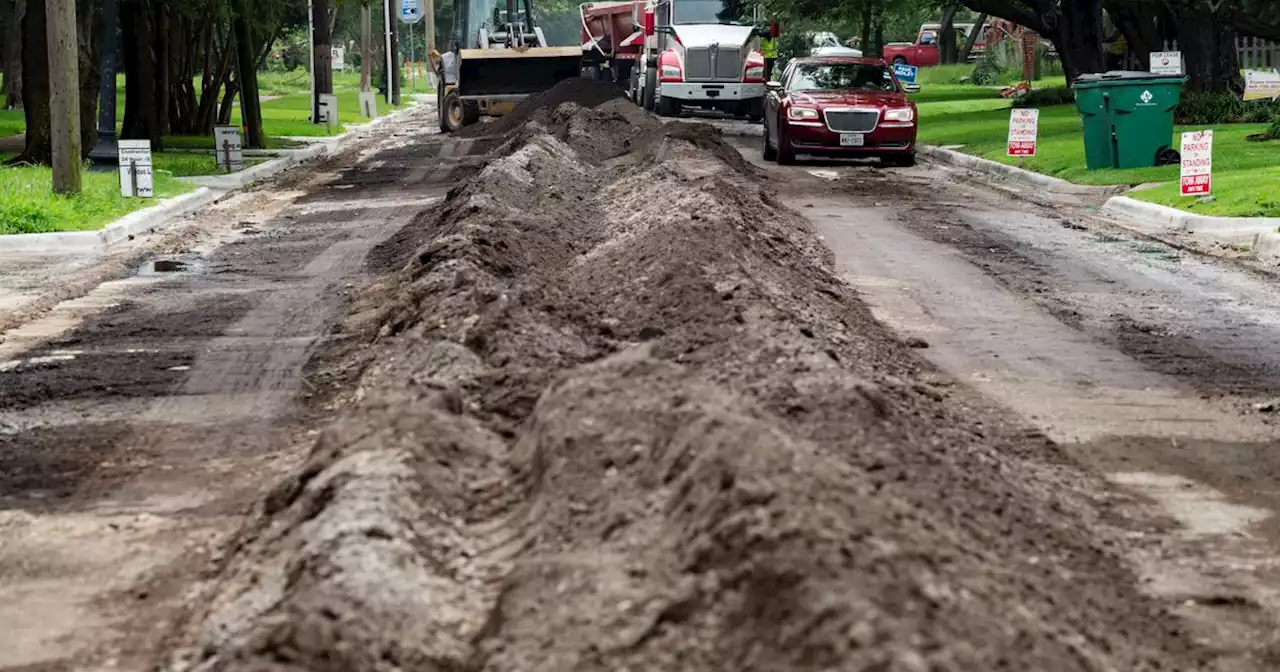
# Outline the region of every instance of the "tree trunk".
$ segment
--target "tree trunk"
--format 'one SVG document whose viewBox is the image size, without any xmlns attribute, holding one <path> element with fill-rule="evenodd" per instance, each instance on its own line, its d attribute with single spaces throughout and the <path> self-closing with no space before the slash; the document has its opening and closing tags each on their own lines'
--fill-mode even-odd
<svg viewBox="0 0 1280 672">
<path fill-rule="evenodd" d="M 392 106 L 399 106 L 401 102 L 401 84 L 403 71 L 398 32 L 399 21 L 393 14 L 391 25 L 391 36 L 392 70 L 389 74 L 391 78 L 390 81 L 392 101 Z M 398 3 L 391 2 L 393 13 Z"/>
<path fill-rule="evenodd" d="M 173 24 L 168 4 L 165 0 L 154 0 L 154 23 L 156 34 L 154 55 L 156 66 L 156 113 L 157 133 L 162 137 L 169 133 L 170 99 L 170 92 L 172 84 L 172 50 L 170 38 L 172 34 Z"/>
<path fill-rule="evenodd" d="M 958 5 L 950 2 L 944 9 L 938 39 L 938 43 L 940 63 L 945 65 L 956 63 L 958 51 L 954 20 Z"/>
<path fill-rule="evenodd" d="M 976 20 L 974 28 L 969 35 L 957 59 L 958 63 L 967 63 L 977 40 L 983 31 L 989 14 L 981 13 Z"/>
<path fill-rule="evenodd" d="M 229 125 L 232 117 L 233 107 L 239 90 L 238 81 L 228 81 L 221 103 L 218 107 L 216 125 Z"/>
<path fill-rule="evenodd" d="M 48 0 L 46 4 L 50 99 L 49 104 L 52 169 L 52 189 L 55 194 L 74 195 L 81 193 L 81 175 L 82 143 L 80 123 L 80 109 L 79 42 L 77 38 L 76 0 Z"/>
<path fill-rule="evenodd" d="M 126 90 L 125 111 L 121 137 L 125 139 L 146 139 L 151 141 L 153 151 L 161 151 L 163 147 L 163 135 L 161 131 L 158 89 L 161 88 L 156 60 L 155 12 L 148 0 L 121 0 L 122 52 L 126 78 Z"/>
<path fill-rule="evenodd" d="M 101 3 L 95 0 L 76 0 L 78 31 L 79 109 L 82 153 L 85 158 L 96 144 L 97 138 L 97 121 L 100 98 L 102 60 L 100 52 L 101 40 L 101 22 L 103 18 Z M 113 105 L 115 101 L 114 94 L 112 100 Z"/>
<path fill-rule="evenodd" d="M 1196 92 L 1217 91 L 1243 93 L 1244 83 L 1240 74 L 1239 57 L 1236 42 L 1237 34 L 1230 22 L 1227 13 L 1206 12 L 1194 2 L 1184 2 L 1174 7 L 1179 49 L 1182 53 L 1184 73 L 1188 76 L 1187 90 Z"/>
<path fill-rule="evenodd" d="M 314 28 L 312 57 L 315 82 L 315 95 L 312 101 L 312 120 L 316 123 L 320 123 L 319 99 L 322 94 L 333 94 L 333 81 L 331 63 L 331 38 L 329 18 L 329 0 L 312 0 L 312 20 Z"/>
<path fill-rule="evenodd" d="M 24 152 L 9 162 L 46 165 L 50 163 L 52 154 L 50 129 L 49 86 L 50 77 L 47 46 L 47 32 L 46 9 L 44 0 L 28 0 L 22 25 L 23 41 L 22 47 L 23 57 L 22 76 L 25 120 L 26 124 Z"/>
<path fill-rule="evenodd" d="M 1059 8 L 1044 16 L 1045 35 L 1051 39 L 1057 48 L 1068 82 L 1072 81 L 1081 74 L 1103 72 L 1106 68 L 1105 58 L 1102 46 L 1103 34 L 1101 0 L 1075 0 L 1062 3 Z"/>
<path fill-rule="evenodd" d="M 21 109 L 23 105 L 22 85 L 23 69 L 23 23 L 26 7 L 26 0 L 6 0 L 7 8 L 3 47 L 3 62 L 4 80 L 1 92 L 6 98 L 6 109 Z"/>
<path fill-rule="evenodd" d="M 373 54 L 371 48 L 371 12 L 369 6 L 366 2 L 361 7 L 361 77 L 360 92 L 370 92 Z"/>
<path fill-rule="evenodd" d="M 873 45 L 873 9 L 870 2 L 864 2 L 862 6 L 861 27 L 861 33 L 860 37 L 865 56 L 869 57 L 874 56 Z"/>
<path fill-rule="evenodd" d="M 257 76 L 257 52 L 252 37 L 252 31 L 247 17 L 248 9 L 246 0 L 240 0 L 233 23 L 235 38 L 237 69 L 236 77 L 239 83 L 242 118 L 246 133 L 245 148 L 262 149 L 267 145 L 262 123 Z"/>
<path fill-rule="evenodd" d="M 1150 53 L 1164 50 L 1164 40 L 1159 27 L 1159 19 L 1164 9 L 1155 2 L 1124 0 L 1110 0 L 1106 7 L 1116 26 L 1124 37 L 1129 49 L 1144 67 L 1149 63 Z"/>
</svg>

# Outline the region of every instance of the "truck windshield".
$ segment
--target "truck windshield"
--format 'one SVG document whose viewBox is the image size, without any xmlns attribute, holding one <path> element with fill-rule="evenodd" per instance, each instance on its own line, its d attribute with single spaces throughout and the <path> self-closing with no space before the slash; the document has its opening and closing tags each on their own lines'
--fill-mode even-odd
<svg viewBox="0 0 1280 672">
<path fill-rule="evenodd" d="M 861 90 L 883 92 L 897 91 L 897 86 L 886 66 L 851 63 L 813 63 L 797 65 L 787 90 L 797 91 Z"/>
<path fill-rule="evenodd" d="M 743 0 L 676 0 L 672 3 L 674 11 L 673 24 L 739 24 L 747 9 Z"/>
</svg>

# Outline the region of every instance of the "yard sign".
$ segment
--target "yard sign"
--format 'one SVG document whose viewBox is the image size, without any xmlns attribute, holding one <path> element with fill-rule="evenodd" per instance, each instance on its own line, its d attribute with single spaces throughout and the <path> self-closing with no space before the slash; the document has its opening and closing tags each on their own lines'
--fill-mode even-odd
<svg viewBox="0 0 1280 672">
<path fill-rule="evenodd" d="M 916 83 L 918 74 L 918 67 L 904 64 L 895 64 L 892 66 L 895 75 L 899 81 L 905 84 L 911 84 Z"/>
<path fill-rule="evenodd" d="M 117 144 L 121 192 L 124 198 L 153 198 L 154 192 L 150 140 L 119 140 Z"/>
<path fill-rule="evenodd" d="M 1198 196 L 1211 194 L 1212 150 L 1213 130 L 1181 133 L 1181 196 Z"/>
<path fill-rule="evenodd" d="M 1038 123 L 1039 109 L 1014 108 L 1011 114 L 1009 129 L 1007 156 L 1020 157 L 1035 156 L 1038 131 Z"/>
<path fill-rule="evenodd" d="M 1152 74 L 1165 75 L 1182 75 L 1182 56 L 1180 51 L 1172 51 L 1170 52 L 1152 52 L 1150 55 L 1150 65 L 1149 69 Z"/>
</svg>

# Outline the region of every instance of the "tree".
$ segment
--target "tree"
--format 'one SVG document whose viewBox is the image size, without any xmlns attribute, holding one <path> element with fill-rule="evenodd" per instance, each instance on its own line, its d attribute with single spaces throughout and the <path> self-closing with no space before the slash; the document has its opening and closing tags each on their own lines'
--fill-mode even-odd
<svg viewBox="0 0 1280 672">
<path fill-rule="evenodd" d="M 245 129 L 245 147 L 255 149 L 265 148 L 266 142 L 262 121 L 257 74 L 259 62 L 249 18 L 248 0 L 237 0 L 233 28 L 235 36 L 236 64 L 236 78 L 238 85 L 242 119 Z"/>
<path fill-rule="evenodd" d="M 65 196 L 79 194 L 81 190 L 82 139 L 80 135 L 80 116 L 79 47 L 75 0 L 49 0 L 46 4 L 47 16 L 46 20 L 50 82 L 50 97 L 49 104 L 52 165 L 52 191 Z"/>
<path fill-rule="evenodd" d="M 26 0 L 3 0 L 0 4 L 4 18 L 3 50 L 0 56 L 0 65 L 3 69 L 4 79 L 0 92 L 6 97 L 6 109 L 19 109 L 23 108 L 22 95 L 22 53 L 23 31 L 22 24 L 26 9 Z"/>
<path fill-rule="evenodd" d="M 314 74 L 315 94 L 312 100 L 312 120 L 316 123 L 320 123 L 319 101 L 320 95 L 333 93 L 331 25 L 329 0 L 312 0 L 312 18 L 313 28 L 312 65 Z"/>
<path fill-rule="evenodd" d="M 1069 81 L 1081 74 L 1105 71 L 1106 64 L 1102 46 L 1103 39 L 1102 0 L 959 0 L 967 7 L 974 11 L 985 13 L 1022 25 L 1044 36 L 1054 43 Z"/>
</svg>

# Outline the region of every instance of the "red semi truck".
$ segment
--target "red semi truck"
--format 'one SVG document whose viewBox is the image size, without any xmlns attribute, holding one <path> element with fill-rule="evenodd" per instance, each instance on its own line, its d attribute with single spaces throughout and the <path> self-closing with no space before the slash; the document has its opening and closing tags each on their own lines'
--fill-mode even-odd
<svg viewBox="0 0 1280 672">
<path fill-rule="evenodd" d="M 760 29 L 723 16 L 725 7 L 721 0 L 617 0 L 610 2 L 594 2 L 581 5 L 582 26 L 583 76 L 616 83 L 638 104 L 663 116 L 676 116 L 685 108 L 710 109 L 757 120 L 762 117 L 765 88 L 764 58 L 757 46 Z"/>
</svg>

